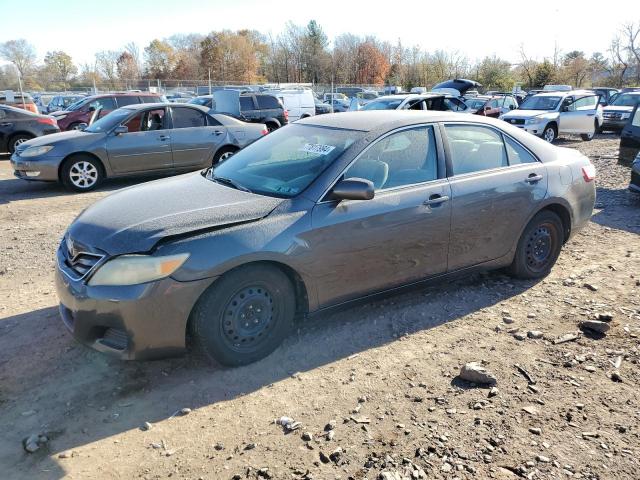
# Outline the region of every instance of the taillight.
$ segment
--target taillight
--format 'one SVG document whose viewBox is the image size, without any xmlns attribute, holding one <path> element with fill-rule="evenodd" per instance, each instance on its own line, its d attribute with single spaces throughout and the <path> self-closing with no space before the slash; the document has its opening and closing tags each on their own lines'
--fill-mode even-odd
<svg viewBox="0 0 640 480">
<path fill-rule="evenodd" d="M 582 167 L 582 175 L 585 182 L 590 182 L 594 180 L 596 176 L 596 170 L 594 165 L 590 164 L 589 165 Z"/>
<path fill-rule="evenodd" d="M 288 110 L 284 110 L 284 117 L 287 122 L 289 118 L 289 114 Z"/>
<path fill-rule="evenodd" d="M 39 118 L 36 120 L 38 124 L 39 123 L 53 126 L 57 126 L 57 123 L 55 119 L 54 118 L 44 117 L 43 118 Z"/>
<path fill-rule="evenodd" d="M 263 135 L 263 136 L 268 134 L 269 133 L 268 129 L 264 128 L 266 129 L 264 129 L 261 131 L 261 135 Z"/>
</svg>

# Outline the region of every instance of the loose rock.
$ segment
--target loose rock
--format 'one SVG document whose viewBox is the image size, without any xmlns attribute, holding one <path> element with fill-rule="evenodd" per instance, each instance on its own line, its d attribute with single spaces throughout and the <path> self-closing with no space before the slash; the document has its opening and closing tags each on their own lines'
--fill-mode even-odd
<svg viewBox="0 0 640 480">
<path fill-rule="evenodd" d="M 583 329 L 587 329 L 596 332 L 605 334 L 611 328 L 609 323 L 596 320 L 585 320 L 580 323 L 580 327 Z"/>
<path fill-rule="evenodd" d="M 497 381 L 494 375 L 489 372 L 478 362 L 471 362 L 466 364 L 461 368 L 459 376 L 460 379 L 468 382 L 486 385 L 494 385 Z"/>
</svg>

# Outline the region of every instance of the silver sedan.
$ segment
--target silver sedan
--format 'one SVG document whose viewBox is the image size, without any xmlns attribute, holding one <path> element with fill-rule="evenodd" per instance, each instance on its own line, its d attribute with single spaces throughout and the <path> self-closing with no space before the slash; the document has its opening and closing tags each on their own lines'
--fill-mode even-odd
<svg viewBox="0 0 640 480">
<path fill-rule="evenodd" d="M 211 113 L 204 107 L 182 104 L 142 104 L 132 105 L 115 110 L 84 129 L 50 135 L 25 142 L 18 147 L 10 160 L 16 176 L 25 180 L 58 181 L 73 191 L 89 191 L 95 188 L 107 177 L 117 177 L 129 175 L 175 173 L 205 168 L 225 160 L 239 150 L 267 133 L 266 125 L 246 123 L 224 115 Z"/>
</svg>

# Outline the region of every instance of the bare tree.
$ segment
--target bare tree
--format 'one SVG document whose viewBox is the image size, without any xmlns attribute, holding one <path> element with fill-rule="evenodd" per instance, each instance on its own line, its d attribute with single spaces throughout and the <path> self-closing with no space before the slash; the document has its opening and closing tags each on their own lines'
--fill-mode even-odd
<svg viewBox="0 0 640 480">
<path fill-rule="evenodd" d="M 0 44 L 0 57 L 8 61 L 14 65 L 18 71 L 19 75 L 23 78 L 33 70 L 35 65 L 36 55 L 34 47 L 24 39 L 19 39 L 17 40 L 10 40 L 4 43 Z"/>
</svg>

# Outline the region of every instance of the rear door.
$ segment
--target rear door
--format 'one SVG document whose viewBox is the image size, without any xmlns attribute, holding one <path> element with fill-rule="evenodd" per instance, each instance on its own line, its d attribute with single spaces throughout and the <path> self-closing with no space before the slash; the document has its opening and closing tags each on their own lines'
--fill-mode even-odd
<svg viewBox="0 0 640 480">
<path fill-rule="evenodd" d="M 171 132 L 168 128 L 169 124 L 166 108 L 162 107 L 138 112 L 123 124 L 128 127 L 129 132 L 119 135 L 110 134 L 107 138 L 106 146 L 110 164 L 114 172 L 118 174 L 170 169 L 173 165 L 171 146 Z"/>
<path fill-rule="evenodd" d="M 177 169 L 199 168 L 211 165 L 213 153 L 226 137 L 226 128 L 221 125 L 213 125 L 212 122 L 219 123 L 197 109 L 186 106 L 171 106 L 172 127 L 170 131 L 171 139 L 171 147 L 173 154 L 173 165 Z"/>
<path fill-rule="evenodd" d="M 448 156 L 448 168 L 452 199 L 451 240 L 449 254 L 449 270 L 453 271 L 499 258 L 507 254 L 517 241 L 524 224 L 546 195 L 547 185 L 546 167 L 533 156 L 527 149 L 510 137 L 503 135 L 499 130 L 483 125 L 449 123 L 444 126 Z"/>
</svg>

